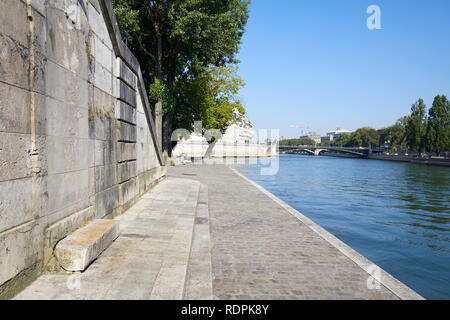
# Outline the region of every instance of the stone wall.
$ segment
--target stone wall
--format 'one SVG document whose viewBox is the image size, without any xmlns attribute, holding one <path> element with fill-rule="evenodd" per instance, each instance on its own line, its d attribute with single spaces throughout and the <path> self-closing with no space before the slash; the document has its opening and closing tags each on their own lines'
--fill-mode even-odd
<svg viewBox="0 0 450 320">
<path fill-rule="evenodd" d="M 51 257 L 53 246 L 69 233 L 94 218 L 111 218 L 123 212 L 141 195 L 165 175 L 165 169 L 155 137 L 154 125 L 138 62 L 122 41 L 110 0 L 1 0 L 0 5 L 0 298 L 9 298 L 45 269 Z"/>
</svg>

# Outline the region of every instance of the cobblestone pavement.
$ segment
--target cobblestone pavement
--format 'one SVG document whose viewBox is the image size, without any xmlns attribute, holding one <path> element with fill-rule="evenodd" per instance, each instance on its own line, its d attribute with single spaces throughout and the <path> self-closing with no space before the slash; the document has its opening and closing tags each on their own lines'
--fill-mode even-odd
<svg viewBox="0 0 450 320">
<path fill-rule="evenodd" d="M 192 165 L 168 168 L 168 176 L 195 179 L 208 186 L 212 255 L 213 293 L 217 299 L 398 299 L 398 297 L 382 285 L 378 289 L 369 290 L 367 286 L 369 274 L 354 262 L 271 199 L 267 195 L 223 165 Z"/>
</svg>

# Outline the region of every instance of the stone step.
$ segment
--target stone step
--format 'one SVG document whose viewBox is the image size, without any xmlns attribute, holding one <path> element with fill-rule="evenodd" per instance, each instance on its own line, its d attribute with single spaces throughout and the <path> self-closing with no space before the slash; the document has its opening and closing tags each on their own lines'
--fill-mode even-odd
<svg viewBox="0 0 450 320">
<path fill-rule="evenodd" d="M 72 234 L 60 241 L 57 245 L 54 252 L 56 258 L 61 267 L 68 271 L 84 271 L 90 263 L 96 259 L 105 249 L 109 247 L 112 243 L 119 235 L 119 221 L 115 220 L 98 219 L 93 221 L 86 226 L 79 229 Z"/>
<path fill-rule="evenodd" d="M 161 267 L 152 289 L 149 300 L 179 300 L 183 299 L 186 281 L 186 276 L 192 244 L 193 233 L 199 199 L 200 187 L 200 182 L 194 180 L 179 180 L 182 182 L 179 186 L 183 188 L 178 188 L 177 185 L 172 185 L 170 191 L 167 195 L 174 197 L 178 192 L 178 198 L 183 199 L 182 206 L 177 205 L 173 199 L 168 209 L 168 214 L 177 216 L 177 221 L 170 239 L 165 250 L 164 256 Z M 186 187 L 186 181 L 188 181 L 189 187 Z"/>
<path fill-rule="evenodd" d="M 193 238 L 191 252 L 188 267 L 184 295 L 183 299 L 188 300 L 210 300 L 214 299 L 213 295 L 212 282 L 211 244 L 210 239 L 209 216 L 208 193 L 208 186 L 203 184 L 200 187 L 199 201 L 198 201 Z"/>
</svg>

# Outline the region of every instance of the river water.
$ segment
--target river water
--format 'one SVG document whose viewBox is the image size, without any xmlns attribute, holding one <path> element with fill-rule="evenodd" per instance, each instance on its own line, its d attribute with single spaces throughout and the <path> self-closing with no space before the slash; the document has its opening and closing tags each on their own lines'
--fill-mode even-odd
<svg viewBox="0 0 450 320">
<path fill-rule="evenodd" d="M 248 164 L 235 166 L 236 169 L 278 197 L 394 276 L 427 299 L 450 299 L 450 167 L 436 167 L 398 162 L 330 157 L 325 156 L 279 155 L 279 172 L 274 175 L 261 175 L 261 167 L 267 167 L 266 163 Z"/>
</svg>

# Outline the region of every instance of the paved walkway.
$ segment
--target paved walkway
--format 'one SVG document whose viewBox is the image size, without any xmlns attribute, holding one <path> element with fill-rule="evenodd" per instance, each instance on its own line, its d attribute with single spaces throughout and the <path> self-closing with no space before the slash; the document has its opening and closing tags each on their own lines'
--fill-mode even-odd
<svg viewBox="0 0 450 320">
<path fill-rule="evenodd" d="M 20 299 L 391 299 L 420 297 L 404 285 L 383 272 L 379 284 L 365 271 L 371 263 L 328 233 L 257 185 L 223 165 L 169 167 L 167 178 L 148 193 L 129 210 L 119 217 L 121 232 L 116 241 L 83 273 L 50 275 L 41 276 L 15 298 Z M 368 289 L 368 281 L 374 285 L 379 285 L 379 289 Z"/>
<path fill-rule="evenodd" d="M 192 240 L 197 213 L 201 216 L 205 214 L 205 208 L 197 204 L 207 197 L 206 188 L 196 181 L 176 178 L 167 178 L 145 195 L 132 208 L 116 219 L 120 220 L 120 235 L 112 245 L 99 256 L 84 273 L 62 274 L 47 274 L 40 277 L 18 295 L 14 299 L 180 299 L 185 298 L 212 299 L 210 264 L 206 261 L 195 262 L 188 269 L 188 262 L 191 251 L 191 244 L 195 245 L 195 257 L 206 258 L 209 253 L 209 247 L 205 248 L 201 238 Z M 203 234 L 202 230 L 198 230 L 199 235 Z M 207 231 L 209 237 L 209 227 Z"/>
<path fill-rule="evenodd" d="M 290 213 L 283 204 L 278 203 L 252 183 L 238 175 L 226 166 L 219 165 L 195 166 L 170 167 L 168 171 L 169 176 L 191 178 L 207 185 L 209 198 L 213 277 L 213 292 L 215 297 L 221 299 L 398 299 L 398 294 L 405 298 L 420 298 L 413 291 L 383 272 L 385 282 L 395 289 L 397 295 L 380 284 L 379 289 L 371 290 L 367 287 L 369 274 L 350 258 L 341 252 L 345 250 L 368 265 L 369 262 L 322 229 L 324 234 L 320 235 L 311 228 L 321 229 L 307 220 L 301 221 Z M 325 240 L 324 236 L 339 241 L 334 245 Z M 375 287 L 378 283 L 372 278 L 371 284 Z"/>
</svg>

